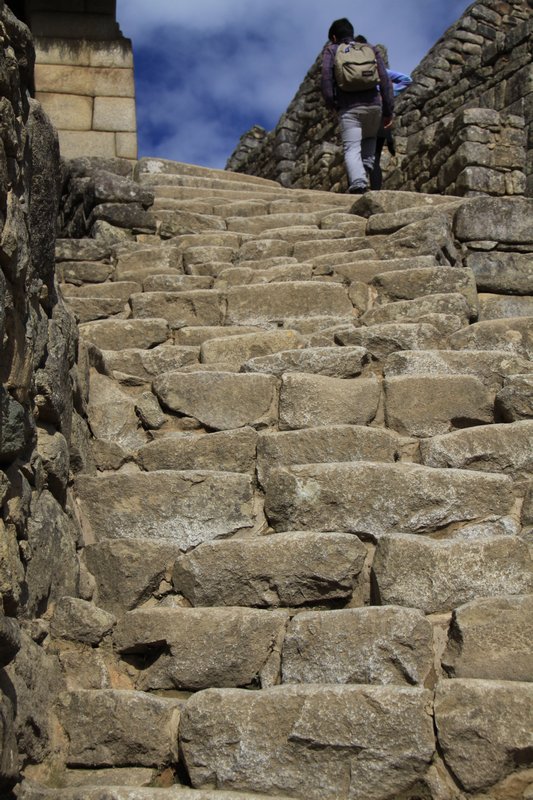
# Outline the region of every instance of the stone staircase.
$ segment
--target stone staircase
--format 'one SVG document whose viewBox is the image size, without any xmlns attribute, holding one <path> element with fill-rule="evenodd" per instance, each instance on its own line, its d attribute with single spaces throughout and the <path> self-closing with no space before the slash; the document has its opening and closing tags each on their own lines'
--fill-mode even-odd
<svg viewBox="0 0 533 800">
<path fill-rule="evenodd" d="M 285 190 L 272 181 L 146 158 L 136 166 L 136 181 L 154 195 L 152 232 L 133 229 L 116 237 L 57 241 L 57 271 L 62 293 L 79 321 L 81 386 L 91 437 L 79 419 L 74 431 L 78 466 L 74 489 L 84 540 L 80 597 L 63 597 L 51 617 L 46 648 L 62 662 L 66 688 L 57 701 L 57 752 L 50 763 L 28 770 L 21 800 L 206 800 L 308 798 L 315 800 L 442 800 L 533 797 L 533 576 L 531 556 L 533 429 L 533 329 L 531 200 L 457 198 L 395 192 L 370 193 L 360 198 L 306 190 Z"/>
</svg>

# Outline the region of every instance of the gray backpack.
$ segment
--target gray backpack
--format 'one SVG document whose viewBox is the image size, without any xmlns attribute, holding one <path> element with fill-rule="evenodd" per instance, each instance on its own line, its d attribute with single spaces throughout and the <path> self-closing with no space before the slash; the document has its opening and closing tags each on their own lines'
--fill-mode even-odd
<svg viewBox="0 0 533 800">
<path fill-rule="evenodd" d="M 337 85 L 342 91 L 350 92 L 371 90 L 376 88 L 379 83 L 379 77 L 376 56 L 373 49 L 369 44 L 353 42 L 341 42 L 337 49 L 334 64 L 334 72 Z"/>
</svg>

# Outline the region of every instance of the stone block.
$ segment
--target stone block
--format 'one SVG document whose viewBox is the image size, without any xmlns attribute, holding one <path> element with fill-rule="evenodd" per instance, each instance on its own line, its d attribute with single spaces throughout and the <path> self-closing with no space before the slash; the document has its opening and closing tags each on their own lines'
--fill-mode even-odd
<svg viewBox="0 0 533 800">
<path fill-rule="evenodd" d="M 109 319 L 86 323 L 80 326 L 80 338 L 95 345 L 102 350 L 115 350 L 144 348 L 148 349 L 167 341 L 169 334 L 167 319 L 133 319 L 127 320 Z"/>
<path fill-rule="evenodd" d="M 181 701 L 156 697 L 143 692 L 111 690 L 81 690 L 62 694 L 59 699 L 57 709 L 60 721 L 68 737 L 67 765 L 81 767 L 143 766 L 162 767 L 177 760 L 177 739 Z"/>
<path fill-rule="evenodd" d="M 135 348 L 119 350 L 103 350 L 102 355 L 106 368 L 111 373 L 115 371 L 139 378 L 145 382 L 149 382 L 158 375 L 165 372 L 177 370 L 188 365 L 197 364 L 199 353 L 197 347 L 180 347 L 165 343 L 148 350 Z"/>
<path fill-rule="evenodd" d="M 263 427 L 274 424 L 277 420 L 278 410 L 278 380 L 272 375 L 234 374 L 227 372 L 198 372 L 191 374 L 173 372 L 161 375 L 154 381 L 153 389 L 163 406 L 183 415 L 192 416 L 208 427 L 217 430 L 225 430 L 246 426 Z"/>
<path fill-rule="evenodd" d="M 473 601 L 454 610 L 450 627 L 447 647 L 442 659 L 443 668 L 451 678 L 473 678 L 491 680 L 532 682 L 533 673 L 533 594 L 524 596 L 484 598 Z"/>
<path fill-rule="evenodd" d="M 517 479 L 528 478 L 533 471 L 533 420 L 506 424 L 486 425 L 458 431 L 442 436 L 435 436 L 420 443 L 421 462 L 427 466 L 441 468 L 445 467 L 507 474 Z"/>
<path fill-rule="evenodd" d="M 127 97 L 98 97 L 94 98 L 93 130 L 135 132 L 136 130 L 136 112 L 135 99 Z"/>
<path fill-rule="evenodd" d="M 92 532 L 89 540 L 146 538 L 158 541 L 166 540 L 176 544 L 185 551 L 205 541 L 221 537 L 253 526 L 251 477 L 235 473 L 206 471 L 155 471 L 148 473 L 119 473 L 101 478 L 85 477 L 76 481 L 76 492 L 87 533 Z"/>
<path fill-rule="evenodd" d="M 386 378 L 404 375 L 469 375 L 477 378 L 488 390 L 495 391 L 501 389 L 506 378 L 515 374 L 526 373 L 531 369 L 529 361 L 505 352 L 496 350 L 437 350 L 415 351 L 406 350 L 402 352 L 392 353 L 387 359 L 384 366 L 384 373 Z"/>
<path fill-rule="evenodd" d="M 245 427 L 234 431 L 224 431 L 206 434 L 172 434 L 149 443 L 138 451 L 136 459 L 143 469 L 148 471 L 169 469 L 192 470 L 216 469 L 220 471 L 237 472 L 251 472 L 255 471 L 257 440 L 258 434 L 254 429 Z"/>
<path fill-rule="evenodd" d="M 269 355 L 269 354 L 287 350 L 291 351 L 303 347 L 305 341 L 296 331 L 286 330 L 276 330 L 225 337 L 218 339 L 210 339 L 201 345 L 200 356 L 201 362 L 206 364 L 213 363 L 222 363 L 233 366 L 238 369 L 250 358 Z"/>
<path fill-rule="evenodd" d="M 279 424 L 281 430 L 334 425 L 367 425 L 376 417 L 381 395 L 381 382 L 375 378 L 365 379 L 361 378 L 349 379 L 334 378 L 326 376 L 295 373 L 283 375 L 280 393 L 279 416 Z"/>
<path fill-rule="evenodd" d="M 262 608 L 320 606 L 327 606 L 350 601 L 356 589 L 361 589 L 365 580 L 363 569 L 366 557 L 366 548 L 357 538 L 347 534 L 303 532 L 292 532 L 285 534 L 274 534 L 257 539 L 220 541 L 203 545 L 178 559 L 173 574 L 174 587 L 194 606 L 250 606 Z"/>
<path fill-rule="evenodd" d="M 505 379 L 503 388 L 498 393 L 496 397 L 496 407 L 502 419 L 508 422 L 512 422 L 533 418 L 533 374 L 521 375 L 510 376 Z"/>
<path fill-rule="evenodd" d="M 477 317 L 478 309 L 477 292 L 474 274 L 469 269 L 442 267 L 422 268 L 388 272 L 379 274 L 373 279 L 372 283 L 378 294 L 379 301 L 383 304 L 400 300 L 412 300 L 430 294 L 460 293 L 464 295 L 468 303 L 473 318 Z"/>
<path fill-rule="evenodd" d="M 353 311 L 351 303 L 344 288 L 338 285 L 313 282 L 295 282 L 288 284 L 284 283 L 264 285 L 258 285 L 230 288 L 227 293 L 227 323 L 232 324 L 250 324 L 275 323 L 282 320 L 286 317 L 299 318 L 328 315 L 344 317 L 350 317 Z"/>
<path fill-rule="evenodd" d="M 497 251 L 493 251 L 488 253 L 478 252 L 469 253 L 465 262 L 474 274 L 478 290 L 482 292 L 506 293 L 524 295 L 530 294 L 532 290 L 531 263 L 531 256 L 527 254 Z"/>
<path fill-rule="evenodd" d="M 388 607 L 350 609 L 330 611 L 307 611 L 297 614 L 289 624 L 282 648 L 282 683 L 329 683 L 423 685 L 433 666 L 433 628 L 419 610 Z"/>
<path fill-rule="evenodd" d="M 414 376 L 403 376 L 387 378 L 384 382 L 385 398 L 385 417 L 387 426 L 407 436 L 429 437 L 443 434 L 457 428 L 494 422 L 494 392 L 489 391 L 476 377 L 466 375 L 438 376 L 421 374 Z"/>
<path fill-rule="evenodd" d="M 374 307 L 361 316 L 361 322 L 366 326 L 370 326 L 387 323 L 418 323 L 421 317 L 438 314 L 453 315 L 459 318 L 465 326 L 471 318 L 472 311 L 463 294 L 455 293 L 441 293 L 429 294 L 413 300 L 401 300 Z"/>
<path fill-rule="evenodd" d="M 533 317 L 533 295 L 525 296 L 512 296 L 508 294 L 497 294 L 479 293 L 479 321 L 495 319 L 525 317 Z"/>
<path fill-rule="evenodd" d="M 65 65 L 37 64 L 35 70 L 35 82 L 41 92 L 56 92 L 68 94 L 84 95 L 94 97 L 134 97 L 135 93 L 133 77 L 133 71 L 129 69 L 120 69 L 97 67 L 81 67 Z M 87 15 L 83 15 L 85 20 Z"/>
<path fill-rule="evenodd" d="M 365 686 L 320 687 L 283 686 L 260 692 L 215 689 L 196 694 L 184 707 L 180 729 L 180 745 L 186 767 L 194 787 L 200 789 L 216 783 L 217 789 L 231 788 L 245 792 L 288 793 L 292 796 L 312 800 L 346 800 L 357 797 L 379 800 L 402 795 L 427 772 L 434 750 L 430 692 L 417 688 Z"/>
<path fill-rule="evenodd" d="M 100 542 L 86 545 L 83 552 L 84 561 L 96 584 L 96 601 L 100 607 L 117 616 L 146 602 L 159 587 L 163 579 L 170 576 L 174 562 L 181 553 L 179 546 L 168 541 L 155 541 L 148 539 L 105 539 Z"/>
<path fill-rule="evenodd" d="M 114 636 L 114 647 L 120 654 L 150 654 L 151 664 L 140 671 L 136 687 L 146 690 L 178 690 L 195 691 L 213 687 L 246 687 L 271 685 L 276 680 L 279 669 L 279 651 L 288 619 L 288 613 L 283 611 L 265 611 L 241 608 L 154 608 L 128 612 L 118 624 Z"/>
<path fill-rule="evenodd" d="M 195 290 L 188 292 L 145 292 L 132 295 L 130 301 L 134 318 L 139 319 L 157 317 L 166 319 L 172 328 L 179 328 L 187 326 L 199 326 L 220 325 L 223 321 L 223 298 L 221 294 L 212 290 Z"/>
<path fill-rule="evenodd" d="M 88 131 L 92 130 L 93 110 L 93 98 L 85 96 L 63 94 L 47 92 L 36 92 L 36 98 L 42 105 L 44 110 L 49 116 L 55 127 L 61 130 L 78 131 Z"/>
<path fill-rule="evenodd" d="M 182 255 L 178 247 L 168 245 L 152 247 L 141 246 L 134 249 L 119 249 L 116 253 L 116 280 L 136 280 L 141 281 L 150 275 L 177 274 L 183 274 Z"/>
<path fill-rule="evenodd" d="M 459 350 L 465 349 L 470 350 L 502 350 L 530 360 L 533 356 L 533 317 L 519 317 L 494 320 L 488 320 L 475 323 L 466 328 L 451 334 L 449 341 L 451 348 Z"/>
<path fill-rule="evenodd" d="M 533 573 L 531 560 L 527 546 L 523 541 L 511 536 L 498 536 L 473 539 L 435 540 L 403 534 L 384 536 L 378 543 L 373 568 L 377 598 L 381 604 L 392 604 L 418 608 L 428 614 L 445 612 L 478 598 L 502 595 L 518 595 L 530 593 L 533 586 Z"/>
<path fill-rule="evenodd" d="M 533 199 L 504 197 L 482 197 L 470 199 L 457 210 L 454 226 L 457 238 L 461 241 L 467 241 L 485 240 L 489 230 L 491 240 L 512 244 L 525 244 L 533 242 L 533 232 L 531 221 L 533 214 Z"/>
<path fill-rule="evenodd" d="M 87 131 L 75 131 L 58 129 L 58 132 L 61 156 L 67 159 L 72 159 L 77 157 L 82 153 L 89 157 L 113 158 L 117 155 L 116 150 L 114 133 L 109 132 Z"/>
<path fill-rule="evenodd" d="M 420 268 L 431 268 L 437 265 L 433 256 L 417 256 L 409 258 L 391 258 L 386 260 L 368 259 L 360 259 L 356 261 L 336 264 L 338 263 L 333 264 L 334 273 L 340 276 L 349 282 L 358 281 L 365 283 L 370 283 L 377 275 L 381 275 L 389 271 L 397 272 L 401 270 L 408 270 Z"/>
<path fill-rule="evenodd" d="M 276 468 L 283 465 L 366 461 L 379 462 L 393 462 L 398 459 L 402 439 L 392 431 L 364 426 L 339 425 L 280 432 L 270 431 L 259 434 L 257 449 L 257 465 L 258 475 L 261 482 L 270 468 Z"/>
<path fill-rule="evenodd" d="M 288 372 L 306 373 L 317 374 L 337 378 L 353 378 L 359 375 L 368 360 L 366 349 L 358 347 L 310 347 L 300 350 L 295 349 L 264 356 L 255 356 L 244 363 L 240 371 L 245 372 L 256 372 L 272 374 L 279 377 Z"/>
<path fill-rule="evenodd" d="M 52 637 L 65 639 L 95 646 L 99 644 L 105 636 L 111 632 L 116 623 L 116 618 L 111 614 L 89 602 L 78 598 L 64 596 L 60 599 L 55 608 L 50 627 Z"/>
<path fill-rule="evenodd" d="M 398 531 L 410 533 L 433 532 L 453 523 L 509 515 L 513 505 L 511 478 L 464 470 L 436 469 L 415 465 L 361 462 L 357 463 L 311 464 L 270 470 L 265 481 L 266 498 L 265 513 L 276 531 L 305 528 L 351 532 L 377 536 Z"/>
<path fill-rule="evenodd" d="M 531 721 L 533 717 L 533 683 L 457 679 L 452 681 L 441 681 L 436 689 L 435 714 L 438 739 L 445 763 L 464 791 L 471 793 L 481 791 L 491 793 L 491 787 L 507 778 L 526 758 L 526 765 L 533 745 Z"/>
<path fill-rule="evenodd" d="M 116 155 L 118 158 L 122 158 L 136 160 L 138 156 L 138 147 L 137 134 L 119 131 L 115 133 L 115 139 Z"/>
<path fill-rule="evenodd" d="M 340 344 L 346 346 L 360 346 L 366 349 L 375 360 L 380 361 L 384 360 L 392 353 L 397 351 L 412 350 L 421 351 L 438 349 L 442 343 L 442 336 L 434 325 L 426 323 L 408 322 L 399 321 L 390 323 L 374 324 L 370 327 L 362 327 L 344 330 L 335 334 L 335 340 Z"/>
</svg>

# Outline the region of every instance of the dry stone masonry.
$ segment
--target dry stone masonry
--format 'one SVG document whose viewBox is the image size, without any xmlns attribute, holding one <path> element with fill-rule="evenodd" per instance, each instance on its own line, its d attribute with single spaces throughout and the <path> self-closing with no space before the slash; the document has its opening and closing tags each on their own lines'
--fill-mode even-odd
<svg viewBox="0 0 533 800">
<path fill-rule="evenodd" d="M 167 161 L 81 158 L 59 164 L 56 137 L 38 103 L 27 100 L 32 55 L 28 33 L 0 1 L 5 124 L 1 130 L 0 305 L 2 390 L 0 412 L 0 746 L 0 795 L 19 800 L 530 800 L 533 796 L 533 403 L 532 200 L 521 196 L 451 197 L 432 192 L 383 191 L 358 198 L 314 189 L 288 189 L 273 180 Z"/>
<path fill-rule="evenodd" d="M 476 0 L 434 46 L 413 73 L 413 83 L 396 101 L 395 137 L 397 154 L 393 159 L 384 152 L 385 188 L 462 196 L 485 195 L 533 195 L 533 113 L 532 54 L 533 8 L 531 0 Z M 278 180 L 286 187 L 345 190 L 344 166 L 336 122 L 324 107 L 320 92 L 320 58 L 318 58 L 274 130 L 268 132 L 256 125 L 243 136 L 227 164 L 228 169 Z M 352 20 L 358 30 L 357 11 Z"/>
</svg>

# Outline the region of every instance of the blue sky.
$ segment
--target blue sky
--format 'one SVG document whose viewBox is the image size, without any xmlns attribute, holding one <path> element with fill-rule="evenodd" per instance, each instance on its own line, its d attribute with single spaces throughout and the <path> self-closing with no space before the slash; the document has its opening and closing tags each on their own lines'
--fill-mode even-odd
<svg viewBox="0 0 533 800">
<path fill-rule="evenodd" d="M 140 156 L 162 157 L 222 169 L 241 135 L 256 123 L 270 131 L 276 125 L 326 41 L 328 28 L 334 19 L 345 16 L 373 43 L 382 42 L 388 46 L 391 68 L 410 73 L 448 27 L 472 4 L 469 0 L 374 0 L 363 2 L 340 0 L 171 0 L 117 0 L 117 16 L 124 35 L 132 39 L 134 48 Z"/>
</svg>

